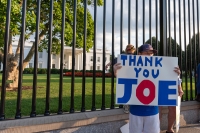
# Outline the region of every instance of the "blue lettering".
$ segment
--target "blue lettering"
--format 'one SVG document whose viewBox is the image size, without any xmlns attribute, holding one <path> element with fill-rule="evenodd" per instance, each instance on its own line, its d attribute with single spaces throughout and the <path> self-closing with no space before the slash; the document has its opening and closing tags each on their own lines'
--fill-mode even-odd
<svg viewBox="0 0 200 133">
<path fill-rule="evenodd" d="M 149 72 L 146 68 L 143 72 L 143 76 L 147 78 L 149 77 Z"/>
<path fill-rule="evenodd" d="M 169 86 L 174 85 L 176 85 L 176 81 L 159 81 L 158 86 L 159 90 L 158 88 L 158 105 L 176 105 L 176 99 L 168 99 L 168 95 L 171 94 L 176 94 L 176 88 L 172 89 L 169 89 Z"/>
<path fill-rule="evenodd" d="M 153 63 L 152 58 L 153 57 L 145 57 L 145 65 L 146 67 L 148 62 L 151 67 L 152 65 L 152 61 Z"/>
<path fill-rule="evenodd" d="M 133 62 L 133 67 L 134 65 L 135 67 L 136 57 L 137 56 L 131 56 L 130 54 L 129 59 L 129 66 L 131 66 Z M 133 58 L 132 59 L 132 57 L 133 57 Z"/>
<path fill-rule="evenodd" d="M 138 76 L 139 72 L 143 69 L 141 68 L 137 68 L 139 69 L 135 68 L 134 69 L 136 73 L 136 78 L 138 78 Z"/>
<path fill-rule="evenodd" d="M 158 77 L 159 75 L 159 69 L 157 69 L 157 72 L 158 73 L 154 74 L 154 69 L 152 69 L 152 76 L 154 79 Z"/>
<path fill-rule="evenodd" d="M 143 65 L 142 57 L 140 56 L 139 56 L 137 64 L 138 67 L 140 63 L 142 67 Z"/>
<path fill-rule="evenodd" d="M 122 65 L 125 66 L 125 62 L 127 59 L 127 55 L 121 55 L 121 60 L 123 60 L 123 61 Z"/>
<path fill-rule="evenodd" d="M 161 68 L 162 67 L 161 60 L 162 62 L 162 57 L 159 57 L 160 58 L 159 60 L 157 56 L 155 60 L 155 66 L 156 68 L 159 64 Z"/>
<path fill-rule="evenodd" d="M 117 99 L 118 103 L 127 103 L 130 99 L 132 92 L 132 86 L 133 84 L 137 84 L 137 79 L 131 79 L 119 78 L 118 80 L 118 84 L 124 84 L 124 96 L 122 97 Z"/>
</svg>

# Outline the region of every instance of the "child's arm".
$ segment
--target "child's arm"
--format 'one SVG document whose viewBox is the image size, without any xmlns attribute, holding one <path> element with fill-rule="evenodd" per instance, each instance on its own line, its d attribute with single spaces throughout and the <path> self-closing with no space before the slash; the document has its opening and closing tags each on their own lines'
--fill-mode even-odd
<svg viewBox="0 0 200 133">
<path fill-rule="evenodd" d="M 109 62 L 105 67 L 106 71 L 108 67 L 109 66 L 111 65 L 111 62 Z"/>
<path fill-rule="evenodd" d="M 178 79 L 178 92 L 180 97 L 182 97 L 182 96 L 184 93 L 182 89 L 181 83 L 182 81 L 179 77 Z"/>
</svg>

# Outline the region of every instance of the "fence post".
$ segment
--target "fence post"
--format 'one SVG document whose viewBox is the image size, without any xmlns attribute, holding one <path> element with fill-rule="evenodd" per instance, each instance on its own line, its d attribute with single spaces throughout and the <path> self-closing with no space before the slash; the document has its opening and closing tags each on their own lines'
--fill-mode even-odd
<svg viewBox="0 0 200 133">
<path fill-rule="evenodd" d="M 167 20 L 166 22 L 167 18 L 167 13 L 166 4 L 167 6 L 166 0 L 160 0 L 160 55 L 163 56 L 167 55 L 166 52 L 167 46 L 167 42 L 166 44 L 167 40 L 166 41 L 167 34 L 167 22 L 166 24 Z"/>
</svg>

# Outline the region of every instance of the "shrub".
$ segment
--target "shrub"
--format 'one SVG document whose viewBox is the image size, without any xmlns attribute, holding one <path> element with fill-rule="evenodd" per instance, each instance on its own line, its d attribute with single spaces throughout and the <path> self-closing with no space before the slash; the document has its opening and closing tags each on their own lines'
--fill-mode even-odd
<svg viewBox="0 0 200 133">
<path fill-rule="evenodd" d="M 75 72 L 75 77 L 82 77 L 83 76 L 83 72 Z M 86 72 L 85 75 L 85 77 L 93 77 L 93 73 L 91 72 Z M 102 72 L 96 72 L 95 75 L 95 77 L 102 77 Z M 66 76 L 72 76 L 72 72 L 67 72 L 62 75 Z M 113 75 L 110 73 L 105 73 L 105 77 L 110 77 Z"/>
<path fill-rule="evenodd" d="M 33 74 L 34 70 L 34 68 L 25 68 L 23 72 L 25 74 Z"/>
<path fill-rule="evenodd" d="M 38 74 L 47 74 L 47 69 L 45 68 L 38 68 Z"/>
<path fill-rule="evenodd" d="M 59 74 L 60 73 L 60 69 L 57 69 L 53 68 L 55 69 L 51 69 L 51 74 Z"/>
</svg>

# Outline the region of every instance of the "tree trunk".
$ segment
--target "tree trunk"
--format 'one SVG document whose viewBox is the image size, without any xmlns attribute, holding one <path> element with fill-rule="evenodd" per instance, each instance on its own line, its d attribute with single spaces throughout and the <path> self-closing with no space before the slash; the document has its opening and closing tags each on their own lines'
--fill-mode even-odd
<svg viewBox="0 0 200 133">
<path fill-rule="evenodd" d="M 15 57 L 12 51 L 12 35 L 10 34 L 8 49 L 7 60 L 7 65 L 5 64 L 3 65 L 6 65 L 6 89 L 10 89 L 17 88 L 18 86 L 18 73 L 19 73 L 17 65 L 18 65 L 18 58 L 15 58 Z"/>
<path fill-rule="evenodd" d="M 18 61 L 16 61 L 13 54 L 8 54 L 7 57 L 8 60 L 6 73 L 7 77 L 6 75 L 6 83 L 7 81 L 6 85 L 6 89 L 13 89 L 18 87 L 18 77 L 19 71 L 17 65 L 18 65 Z"/>
<path fill-rule="evenodd" d="M 20 38 L 22 37 L 19 37 L 18 47 L 17 47 L 15 55 L 12 52 L 12 37 L 11 37 L 8 49 L 7 62 L 6 79 L 6 89 L 14 89 L 18 88 L 18 83 L 19 69 L 18 64 L 20 52 L 20 46 L 21 40 Z M 33 56 L 34 54 L 35 49 L 34 44 L 33 44 L 28 54 L 24 60 L 23 63 L 23 71 L 24 69 L 27 65 Z M 44 35 L 45 31 L 42 31 L 40 34 L 39 39 L 39 43 L 42 40 Z"/>
</svg>

